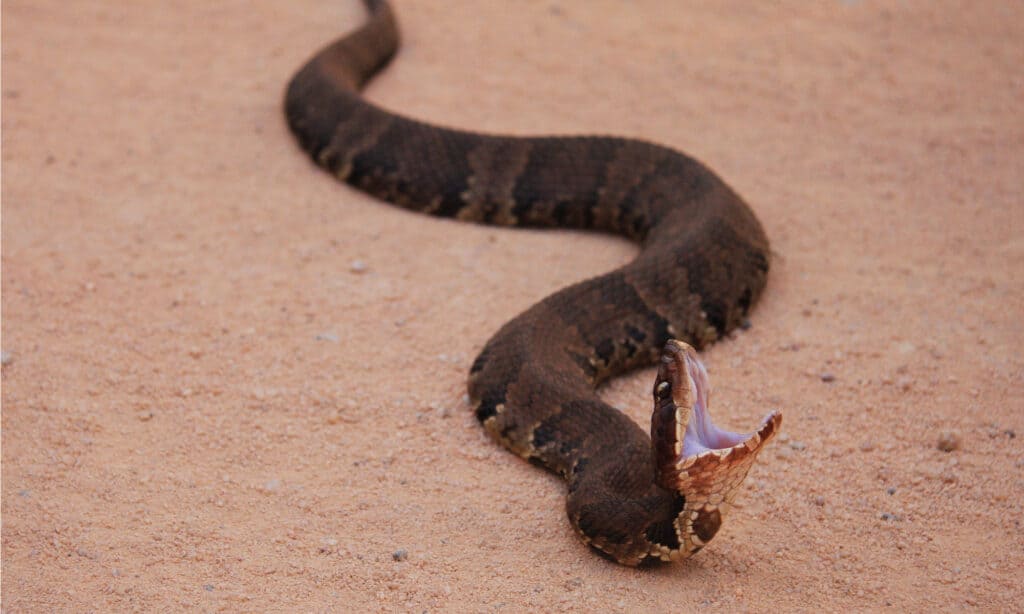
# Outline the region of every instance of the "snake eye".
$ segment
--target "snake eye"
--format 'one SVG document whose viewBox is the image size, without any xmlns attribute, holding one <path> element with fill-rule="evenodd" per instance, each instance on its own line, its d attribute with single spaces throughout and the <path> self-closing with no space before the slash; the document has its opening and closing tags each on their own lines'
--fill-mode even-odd
<svg viewBox="0 0 1024 614">
<path fill-rule="evenodd" d="M 659 400 L 663 400 L 671 397 L 672 391 L 670 383 L 666 381 L 661 381 L 656 384 L 655 389 L 655 395 Z"/>
</svg>

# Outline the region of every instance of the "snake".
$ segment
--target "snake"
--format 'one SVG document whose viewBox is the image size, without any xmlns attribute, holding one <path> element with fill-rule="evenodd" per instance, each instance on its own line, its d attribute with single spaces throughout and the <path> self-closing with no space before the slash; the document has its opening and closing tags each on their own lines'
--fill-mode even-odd
<svg viewBox="0 0 1024 614">
<path fill-rule="evenodd" d="M 467 394 L 476 417 L 490 435 L 508 450 L 563 477 L 567 484 L 566 513 L 577 535 L 597 553 L 624 565 L 682 560 L 699 551 L 716 535 L 758 453 L 781 428 L 781 412 L 770 411 L 753 432 L 737 433 L 720 428 L 711 420 L 709 377 L 696 352 L 748 322 L 747 315 L 765 288 L 770 262 L 770 245 L 761 224 L 746 202 L 705 164 L 677 150 L 642 140 L 603 136 L 503 136 L 430 125 L 385 109 L 363 98 L 362 89 L 397 53 L 400 38 L 394 11 L 385 0 L 364 0 L 369 16 L 357 29 L 327 45 L 298 70 L 286 88 L 283 108 L 290 131 L 316 164 L 359 190 L 396 205 L 431 215 L 500 226 L 585 229 L 625 236 L 640 245 L 639 254 L 625 266 L 556 291 L 505 324 L 487 342 L 470 367 Z M 650 434 L 620 410 L 601 399 L 597 387 L 614 375 L 656 364 Z"/>
</svg>

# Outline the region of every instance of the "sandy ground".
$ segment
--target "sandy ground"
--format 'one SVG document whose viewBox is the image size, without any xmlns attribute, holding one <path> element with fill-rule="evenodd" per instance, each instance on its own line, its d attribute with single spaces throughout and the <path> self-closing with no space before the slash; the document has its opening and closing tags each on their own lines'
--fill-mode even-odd
<svg viewBox="0 0 1024 614">
<path fill-rule="evenodd" d="M 736 511 L 712 546 L 685 564 L 636 571 L 608 563 L 581 546 L 563 515 L 563 484 L 494 445 L 470 417 L 463 398 L 465 374 L 480 346 L 505 320 L 560 286 L 626 262 L 636 248 L 617 239 L 583 233 L 499 230 L 422 217 L 382 204 L 335 182 L 308 162 L 284 127 L 280 103 L 285 82 L 315 49 L 364 18 L 356 1 L 134 3 L 10 0 L 3 5 L 3 262 L 2 584 L 4 612 L 140 610 L 340 611 L 349 609 L 503 611 L 564 609 L 608 611 L 940 609 L 1018 610 L 1024 600 L 1024 357 L 1024 202 L 1024 4 L 1004 2 L 636 2 L 587 0 L 398 2 L 406 43 L 396 63 L 370 89 L 372 99 L 408 114 L 449 125 L 512 133 L 607 132 L 657 139 L 703 158 L 749 199 L 768 229 L 776 255 L 768 290 L 747 331 L 706 351 L 720 421 L 748 429 L 771 407 L 785 411 L 784 435 L 762 456 Z M 646 370 L 608 385 L 607 398 L 644 423 L 652 372 Z M 944 432 L 955 439 L 952 452 L 937 448 Z"/>
</svg>

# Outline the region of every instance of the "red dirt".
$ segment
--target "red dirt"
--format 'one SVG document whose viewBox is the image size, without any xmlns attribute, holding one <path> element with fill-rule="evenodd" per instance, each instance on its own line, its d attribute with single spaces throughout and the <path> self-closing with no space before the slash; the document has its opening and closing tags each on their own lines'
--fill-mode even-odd
<svg viewBox="0 0 1024 614">
<path fill-rule="evenodd" d="M 405 43 L 396 63 L 369 89 L 371 98 L 404 114 L 464 128 L 521 133 L 606 132 L 654 139 L 699 156 L 747 197 L 767 227 L 777 258 L 753 328 L 706 351 L 717 418 L 730 428 L 750 428 L 768 408 L 785 411 L 784 436 L 767 450 L 718 539 L 687 563 L 637 571 L 610 564 L 581 546 L 563 515 L 563 484 L 491 443 L 463 402 L 464 378 L 474 354 L 502 323 L 555 288 L 624 263 L 636 249 L 622 241 L 583 233 L 498 230 L 427 218 L 386 206 L 331 180 L 300 153 L 281 118 L 282 89 L 292 73 L 315 49 L 364 18 L 357 2 L 121 3 L 10 0 L 3 6 L 3 269 L 3 611 L 204 610 L 695 610 L 1015 610 L 1024 602 L 1024 357 L 1024 209 L 1021 198 L 1024 175 L 1024 4 L 922 0 L 899 2 L 666 3 L 652 1 L 398 2 Z M 650 370 L 611 383 L 606 396 L 640 421 L 647 420 Z"/>
</svg>

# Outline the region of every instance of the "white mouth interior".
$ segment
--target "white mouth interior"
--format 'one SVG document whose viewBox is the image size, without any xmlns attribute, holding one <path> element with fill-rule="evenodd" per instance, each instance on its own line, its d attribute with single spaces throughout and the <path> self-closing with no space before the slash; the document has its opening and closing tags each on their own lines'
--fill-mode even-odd
<svg viewBox="0 0 1024 614">
<path fill-rule="evenodd" d="M 752 435 L 749 433 L 736 433 L 722 429 L 715 425 L 708 409 L 708 401 L 710 393 L 710 387 L 706 371 L 702 363 L 698 360 L 687 357 L 686 363 L 691 387 L 692 411 L 683 439 L 682 454 L 684 458 L 701 454 L 709 451 L 730 448 L 747 440 Z"/>
</svg>

